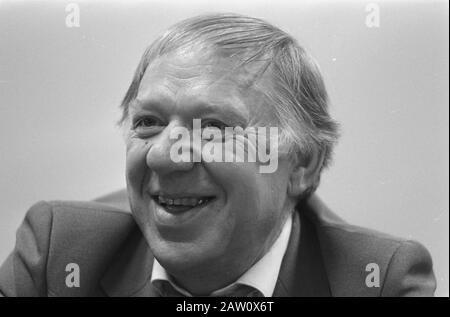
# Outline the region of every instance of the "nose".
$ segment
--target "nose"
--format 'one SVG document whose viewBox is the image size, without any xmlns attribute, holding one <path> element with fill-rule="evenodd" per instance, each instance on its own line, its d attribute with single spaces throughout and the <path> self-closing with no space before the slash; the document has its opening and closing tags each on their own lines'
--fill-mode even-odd
<svg viewBox="0 0 450 317">
<path fill-rule="evenodd" d="M 151 170 L 160 175 L 169 174 L 175 172 L 188 171 L 193 168 L 192 154 L 192 150 L 190 142 L 190 134 L 186 128 L 173 124 L 169 124 L 164 130 L 155 140 L 147 153 L 146 160 L 147 165 Z M 191 158 L 188 160 L 180 160 L 179 150 L 182 150 L 184 154 L 184 158 Z M 179 131 L 185 131 L 180 140 L 180 136 Z M 178 139 L 174 137 L 178 135 Z"/>
</svg>

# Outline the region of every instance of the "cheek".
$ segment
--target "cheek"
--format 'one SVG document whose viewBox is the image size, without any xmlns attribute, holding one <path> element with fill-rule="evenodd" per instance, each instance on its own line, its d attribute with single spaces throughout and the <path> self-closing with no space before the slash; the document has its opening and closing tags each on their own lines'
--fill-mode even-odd
<svg viewBox="0 0 450 317">
<path fill-rule="evenodd" d="M 259 178 L 258 171 L 258 166 L 254 163 L 219 162 L 219 163 L 214 162 L 212 163 L 206 163 L 205 167 L 208 172 L 215 181 L 217 183 L 228 193 L 240 192 L 244 191 L 245 192 L 254 189 L 255 183 L 257 183 Z"/>
<path fill-rule="evenodd" d="M 258 163 L 233 163 L 210 163 L 206 165 L 209 173 L 214 179 L 216 183 L 222 187 L 226 196 L 226 202 L 230 209 L 230 213 L 240 220 L 235 222 L 243 225 L 255 226 L 257 222 L 261 221 L 261 225 L 278 217 L 284 207 L 287 197 L 288 176 L 285 172 L 283 168 L 272 174 L 260 174 Z"/>
<path fill-rule="evenodd" d="M 271 191 L 271 186 L 263 176 L 259 173 L 259 169 L 257 163 L 234 163 L 229 162 L 225 163 L 210 163 L 205 166 L 211 176 L 214 180 L 223 190 L 225 194 L 225 199 L 231 214 L 235 217 L 240 219 L 239 223 L 243 222 L 245 224 L 250 221 L 267 207 L 267 196 Z"/>
<path fill-rule="evenodd" d="M 146 162 L 146 157 L 148 150 L 148 143 L 142 140 L 128 140 L 126 148 L 126 177 L 128 186 L 135 192 L 138 188 L 144 181 L 146 175 L 146 171 L 148 170 Z"/>
</svg>

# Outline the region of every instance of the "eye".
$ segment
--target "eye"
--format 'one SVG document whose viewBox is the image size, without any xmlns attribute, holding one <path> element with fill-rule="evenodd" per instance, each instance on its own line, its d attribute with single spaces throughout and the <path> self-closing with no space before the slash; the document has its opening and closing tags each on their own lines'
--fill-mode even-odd
<svg viewBox="0 0 450 317">
<path fill-rule="evenodd" d="M 213 128 L 221 130 L 224 130 L 228 125 L 218 120 L 212 119 L 208 119 L 206 120 L 202 120 L 202 128 Z"/>
<path fill-rule="evenodd" d="M 133 128 L 137 128 L 141 127 L 146 128 L 150 127 L 161 126 L 163 125 L 162 121 L 157 118 L 151 116 L 148 116 L 144 117 L 137 119 L 133 125 Z"/>
<path fill-rule="evenodd" d="M 133 124 L 133 130 L 134 130 L 139 134 L 153 134 L 161 130 L 161 128 L 165 125 L 164 122 L 156 117 L 152 116 L 144 116 L 144 117 L 137 118 Z"/>
</svg>

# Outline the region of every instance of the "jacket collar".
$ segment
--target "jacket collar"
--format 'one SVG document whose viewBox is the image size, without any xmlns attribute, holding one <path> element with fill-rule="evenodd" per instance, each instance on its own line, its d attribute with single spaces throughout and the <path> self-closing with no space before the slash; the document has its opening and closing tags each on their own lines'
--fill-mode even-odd
<svg viewBox="0 0 450 317">
<path fill-rule="evenodd" d="M 136 228 L 117 253 L 106 273 L 100 283 L 102 288 L 108 296 L 115 297 L 154 297 L 159 296 L 157 292 L 153 287 L 150 280 L 151 276 L 153 261 L 153 256 L 146 241 L 138 227 Z"/>
<path fill-rule="evenodd" d="M 287 250 L 282 263 L 276 287 L 273 296 L 276 297 L 326 297 L 331 296 L 329 285 L 323 261 L 320 245 L 318 240 L 315 226 L 305 214 L 304 206 L 300 205 L 294 215 L 291 235 Z"/>
<path fill-rule="evenodd" d="M 298 206 L 293 218 L 291 234 L 286 252 L 281 265 L 280 271 L 273 295 L 275 297 L 310 297 L 331 296 L 330 289 L 323 261 L 321 249 L 317 235 L 314 217 L 314 211 L 309 202 Z M 157 297 L 158 293 L 151 283 L 151 275 L 153 263 L 153 256 L 147 243 L 137 225 L 136 228 L 121 248 L 101 281 L 101 286 L 108 296 L 117 297 L 129 297 L 134 296 Z M 320 200 L 313 198 L 313 204 L 320 204 Z"/>
</svg>

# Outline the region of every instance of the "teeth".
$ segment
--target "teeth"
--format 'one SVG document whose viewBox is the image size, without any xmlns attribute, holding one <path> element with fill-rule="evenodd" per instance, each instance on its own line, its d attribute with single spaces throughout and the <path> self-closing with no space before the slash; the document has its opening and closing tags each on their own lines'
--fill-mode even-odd
<svg viewBox="0 0 450 317">
<path fill-rule="evenodd" d="M 206 202 L 206 199 L 191 198 L 189 197 L 179 198 L 173 199 L 167 198 L 163 196 L 159 196 L 158 195 L 157 200 L 159 204 L 164 204 L 172 206 L 187 206 L 194 207 L 198 205 L 202 204 Z"/>
<path fill-rule="evenodd" d="M 159 204 L 166 203 L 166 201 L 164 197 L 160 196 L 158 196 L 158 202 Z"/>
<path fill-rule="evenodd" d="M 197 199 L 191 198 L 184 198 L 182 199 L 181 200 L 181 204 L 184 205 L 191 206 L 195 206 L 197 203 Z"/>
</svg>

